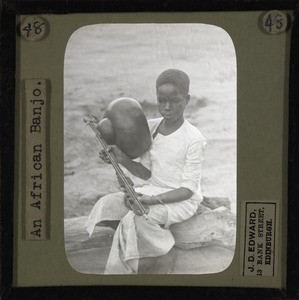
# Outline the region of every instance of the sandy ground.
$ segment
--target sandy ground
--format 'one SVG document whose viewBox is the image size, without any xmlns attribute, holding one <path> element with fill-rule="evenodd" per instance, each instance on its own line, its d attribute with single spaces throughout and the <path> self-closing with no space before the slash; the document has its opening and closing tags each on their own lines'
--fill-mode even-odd
<svg viewBox="0 0 299 300">
<path fill-rule="evenodd" d="M 155 106 L 155 81 L 158 75 L 167 68 L 178 68 L 184 70 L 191 79 L 190 91 L 191 101 L 186 112 L 186 118 L 199 129 L 210 142 L 203 167 L 202 190 L 204 195 L 211 196 L 229 197 L 232 203 L 232 210 L 235 211 L 236 193 L 236 64 L 233 44 L 228 34 L 219 28 L 207 25 L 182 25 L 105 25 L 84 27 L 73 34 L 66 49 L 65 64 L 64 132 L 65 192 L 65 218 L 70 218 L 87 215 L 95 202 L 100 196 L 119 190 L 112 167 L 104 164 L 98 160 L 97 151 L 91 134 L 81 119 L 85 113 L 92 113 L 100 118 L 107 103 L 115 98 L 126 96 L 134 98 L 140 101 L 148 118 L 157 117 L 158 113 Z M 140 185 L 141 181 L 134 178 L 135 185 Z"/>
</svg>

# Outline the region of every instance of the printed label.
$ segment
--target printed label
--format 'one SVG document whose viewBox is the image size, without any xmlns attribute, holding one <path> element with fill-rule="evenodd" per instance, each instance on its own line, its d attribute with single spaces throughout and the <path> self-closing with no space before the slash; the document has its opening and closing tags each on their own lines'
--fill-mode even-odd
<svg viewBox="0 0 299 300">
<path fill-rule="evenodd" d="M 46 164 L 46 103 L 47 99 L 46 82 L 44 79 L 30 79 L 25 81 L 26 113 L 26 215 L 26 240 L 46 240 L 46 203 L 47 199 Z"/>
<path fill-rule="evenodd" d="M 245 229 L 243 241 L 243 257 L 242 276 L 274 276 L 275 270 L 275 265 L 276 221 L 276 204 L 267 202 L 247 202 L 245 205 Z"/>
</svg>

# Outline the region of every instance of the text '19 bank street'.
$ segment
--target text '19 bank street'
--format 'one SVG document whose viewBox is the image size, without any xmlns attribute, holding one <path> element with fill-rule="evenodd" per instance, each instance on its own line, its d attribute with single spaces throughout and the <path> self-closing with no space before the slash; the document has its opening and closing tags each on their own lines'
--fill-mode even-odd
<svg viewBox="0 0 299 300">
<path fill-rule="evenodd" d="M 245 276 L 274 276 L 275 268 L 275 231 L 276 209 L 276 203 L 265 203 L 249 202 L 246 203 L 245 226 L 245 235 L 243 249 L 244 252 L 242 274 Z"/>
</svg>

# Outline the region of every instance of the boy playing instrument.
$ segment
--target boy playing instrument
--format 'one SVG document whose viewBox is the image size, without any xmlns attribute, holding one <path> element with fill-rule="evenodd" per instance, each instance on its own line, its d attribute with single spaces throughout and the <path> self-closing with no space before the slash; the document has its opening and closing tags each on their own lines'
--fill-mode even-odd
<svg viewBox="0 0 299 300">
<path fill-rule="evenodd" d="M 115 145 L 108 146 L 108 151 L 112 152 L 118 162 L 134 175 L 148 181 L 143 187 L 137 188 L 136 192 L 140 193 L 139 201 L 149 206 L 149 212 L 146 216 L 139 216 L 128 210 L 122 192 L 105 196 L 98 201 L 92 210 L 86 224 L 87 231 L 92 235 L 95 225 L 103 221 L 121 220 L 116 230 L 106 267 L 105 274 L 133 274 L 146 272 L 143 261 L 150 261 L 150 257 L 158 257 L 164 255 L 170 251 L 174 244 L 174 239 L 168 227 L 172 224 L 180 222 L 188 219 L 195 214 L 202 199 L 200 188 L 201 170 L 201 165 L 204 158 L 203 154 L 207 141 L 199 131 L 184 118 L 184 111 L 190 100 L 189 89 L 190 79 L 184 72 L 174 69 L 169 69 L 160 74 L 156 82 L 157 106 L 162 117 L 148 121 L 149 127 L 152 137 L 152 147 L 141 157 L 139 162 L 132 160 Z M 130 197 L 126 194 L 126 201 L 130 201 Z"/>
</svg>

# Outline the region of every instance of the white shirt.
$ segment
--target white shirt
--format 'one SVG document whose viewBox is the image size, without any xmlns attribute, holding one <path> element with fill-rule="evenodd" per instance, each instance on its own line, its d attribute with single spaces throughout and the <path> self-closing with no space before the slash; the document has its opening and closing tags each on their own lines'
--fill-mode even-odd
<svg viewBox="0 0 299 300">
<path fill-rule="evenodd" d="M 182 187 L 190 189 L 194 194 L 192 198 L 198 198 L 198 200 L 202 200 L 200 185 L 202 165 L 204 158 L 204 149 L 206 148 L 207 142 L 206 138 L 202 135 L 198 129 L 186 120 L 184 122 L 175 132 L 165 136 L 159 133 L 156 136 L 152 141 L 152 147 L 141 157 L 140 161 L 147 169 L 151 170 L 151 177 L 149 180 L 149 185 L 171 189 L 176 189 Z M 151 135 L 153 135 L 161 122 L 163 118 L 148 120 Z"/>
<path fill-rule="evenodd" d="M 151 177 L 144 186 L 136 188 L 136 192 L 148 195 L 155 195 L 182 187 L 190 189 L 195 194 L 189 199 L 164 205 L 168 213 L 166 222 L 164 228 L 168 228 L 171 224 L 181 222 L 189 218 L 196 213 L 198 206 L 202 199 L 200 186 L 201 172 L 201 166 L 204 159 L 204 150 L 207 144 L 207 140 L 203 136 L 198 129 L 185 120 L 181 127 L 171 134 L 164 136 L 158 133 L 152 141 L 152 147 L 140 158 L 140 162 L 151 171 Z M 91 236 L 96 224 L 103 220 L 115 220 L 122 219 L 128 211 L 123 202 L 123 193 L 118 193 L 103 197 L 97 202 L 89 216 L 86 225 L 87 229 Z M 151 135 L 153 135 L 163 118 L 148 120 Z M 160 213 L 164 215 L 164 210 L 160 209 Z"/>
</svg>

